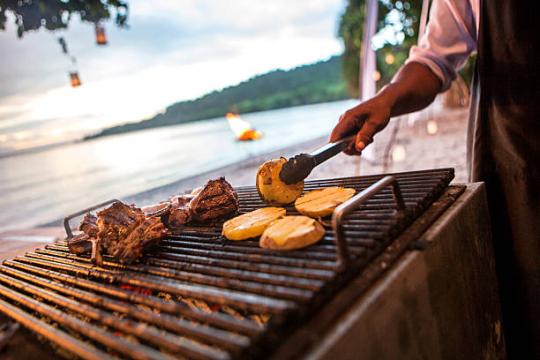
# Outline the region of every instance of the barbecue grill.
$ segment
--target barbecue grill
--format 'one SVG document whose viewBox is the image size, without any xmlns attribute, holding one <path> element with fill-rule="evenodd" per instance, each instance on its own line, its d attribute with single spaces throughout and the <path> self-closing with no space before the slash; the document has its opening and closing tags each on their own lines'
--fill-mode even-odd
<svg viewBox="0 0 540 360">
<path fill-rule="evenodd" d="M 305 190 L 334 186 L 353 187 L 358 194 L 337 209 L 331 219 L 322 219 L 327 234 L 320 242 L 302 250 L 282 252 L 259 248 L 257 239 L 232 243 L 221 236 L 221 225 L 187 227 L 181 233 L 169 235 L 137 264 L 123 265 L 105 256 L 103 265 L 95 266 L 88 257 L 71 254 L 64 240 L 4 262 L 0 267 L 0 311 L 40 336 L 52 354 L 58 352 L 89 359 L 100 359 L 110 357 L 157 359 L 175 357 L 207 359 L 258 358 L 264 357 L 297 358 L 318 339 L 306 333 L 319 334 L 347 307 L 348 302 L 339 300 L 353 281 L 356 289 L 347 299 L 356 298 L 369 288 L 407 249 L 423 247 L 420 236 L 463 192 L 464 186 L 448 186 L 453 177 L 453 169 L 439 169 L 396 174 L 307 181 Z M 265 206 L 254 187 L 241 187 L 236 189 L 242 214 Z M 295 215 L 294 207 L 289 206 L 286 213 Z M 68 217 L 66 231 L 71 235 Z M 423 214 L 422 221 L 414 221 Z"/>
</svg>

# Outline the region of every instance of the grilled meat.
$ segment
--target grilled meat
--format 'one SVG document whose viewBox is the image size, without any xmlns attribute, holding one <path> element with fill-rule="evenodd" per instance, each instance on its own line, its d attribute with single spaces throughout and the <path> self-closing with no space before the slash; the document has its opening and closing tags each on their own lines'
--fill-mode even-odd
<svg viewBox="0 0 540 360">
<path fill-rule="evenodd" d="M 78 229 L 80 230 L 87 235 L 94 238 L 97 237 L 98 230 L 97 221 L 97 217 L 90 213 L 86 213 L 80 224 Z"/>
<path fill-rule="evenodd" d="M 205 186 L 199 191 L 191 201 L 189 205 L 191 213 L 191 220 L 195 222 L 206 222 L 220 219 L 230 215 L 234 215 L 238 210 L 238 196 L 230 184 L 222 177 L 215 180 L 209 180 Z"/>
<path fill-rule="evenodd" d="M 168 214 L 171 208 L 171 202 L 169 201 L 164 201 L 166 202 L 161 202 L 157 204 L 148 206 L 141 208 L 141 209 L 146 217 L 160 217 L 164 215 Z"/>
<path fill-rule="evenodd" d="M 146 218 L 142 210 L 134 206 L 130 206 L 119 202 L 114 202 L 111 206 L 97 213 L 97 222 L 99 230 L 98 235 L 100 249 L 122 262 L 129 263 L 137 259 L 142 253 L 144 248 L 159 241 L 166 232 L 166 228 L 158 217 L 154 217 Z"/>
<path fill-rule="evenodd" d="M 83 233 L 69 240 L 68 245 L 72 253 L 80 254 L 92 252 L 92 259 L 99 264 L 102 253 L 107 254 L 124 263 L 131 263 L 141 256 L 145 248 L 158 242 L 165 234 L 168 228 L 181 228 L 188 223 L 199 222 L 208 222 L 222 219 L 229 215 L 234 215 L 238 209 L 238 197 L 231 185 L 222 178 L 215 180 L 210 180 L 204 187 L 198 188 L 190 194 L 179 195 L 158 204 L 140 208 L 117 201 L 95 215 L 86 214 L 79 227 Z"/>
<path fill-rule="evenodd" d="M 144 249 L 159 242 L 165 234 L 167 230 L 164 225 L 158 217 L 145 218 L 146 219 L 139 223 L 131 230 L 127 236 L 121 238 L 117 241 L 113 242 L 109 242 L 106 248 L 107 253 L 120 261 L 124 263 L 130 263 L 138 259 L 142 254 Z"/>
<path fill-rule="evenodd" d="M 67 244 L 70 251 L 75 254 L 82 254 L 91 252 L 92 247 L 92 243 L 91 241 L 96 239 L 84 233 L 83 233 L 73 237 L 73 238 L 69 239 Z"/>
</svg>

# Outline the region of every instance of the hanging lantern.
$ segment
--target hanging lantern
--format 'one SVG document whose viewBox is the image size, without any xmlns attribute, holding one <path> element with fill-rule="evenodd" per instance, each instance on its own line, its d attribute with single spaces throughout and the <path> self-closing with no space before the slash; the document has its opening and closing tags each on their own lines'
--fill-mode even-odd
<svg viewBox="0 0 540 360">
<path fill-rule="evenodd" d="M 81 86 L 81 81 L 79 77 L 78 72 L 71 72 L 69 73 L 71 85 L 72 87 L 76 87 Z"/>
<path fill-rule="evenodd" d="M 102 46 L 107 44 L 107 40 L 104 26 L 100 24 L 96 24 L 95 26 L 96 38 L 96 44 Z"/>
</svg>

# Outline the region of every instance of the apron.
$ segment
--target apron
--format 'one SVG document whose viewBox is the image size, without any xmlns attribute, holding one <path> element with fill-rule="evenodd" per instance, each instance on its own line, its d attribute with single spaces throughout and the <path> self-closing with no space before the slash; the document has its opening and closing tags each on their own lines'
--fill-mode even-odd
<svg viewBox="0 0 540 360">
<path fill-rule="evenodd" d="M 478 57 L 471 101 L 471 118 L 469 122 L 468 147 L 469 172 L 471 181 L 485 181 L 491 218 L 497 271 L 503 316 L 503 326 L 509 358 L 517 359 L 540 359 L 540 69 L 540 55 L 538 1 L 498 0 L 482 0 L 478 46 Z"/>
</svg>

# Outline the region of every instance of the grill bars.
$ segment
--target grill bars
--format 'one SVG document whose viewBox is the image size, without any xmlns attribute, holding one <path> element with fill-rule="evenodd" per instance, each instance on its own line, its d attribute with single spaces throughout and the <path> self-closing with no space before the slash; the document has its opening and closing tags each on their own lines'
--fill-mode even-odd
<svg viewBox="0 0 540 360">
<path fill-rule="evenodd" d="M 256 240 L 229 242 L 220 236 L 221 226 L 187 228 L 184 232 L 165 239 L 138 264 L 124 266 L 105 256 L 102 266 L 93 265 L 89 258 L 69 254 L 65 240 L 2 263 L 0 267 L 0 311 L 57 345 L 83 358 L 104 358 L 108 355 L 127 358 L 156 359 L 179 357 L 199 359 L 226 359 L 264 355 L 286 333 L 321 306 L 346 283 L 349 278 L 357 274 L 441 194 L 453 177 L 452 168 L 395 174 L 404 206 L 395 198 L 396 188 L 384 187 L 369 192 L 370 198 L 359 201 L 359 209 L 343 212 L 344 222 L 336 228 L 347 256 L 338 255 L 334 233 L 327 218 L 323 222 L 328 232 L 319 243 L 302 250 L 283 252 L 261 249 Z M 363 191 L 383 176 L 306 181 L 306 190 L 332 186 L 347 186 Z M 237 188 L 241 213 L 265 207 L 253 187 Z M 288 206 L 287 214 L 295 214 L 294 208 Z"/>
</svg>

